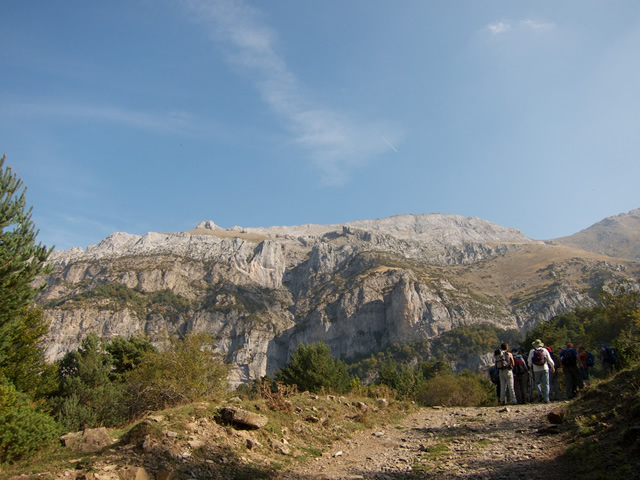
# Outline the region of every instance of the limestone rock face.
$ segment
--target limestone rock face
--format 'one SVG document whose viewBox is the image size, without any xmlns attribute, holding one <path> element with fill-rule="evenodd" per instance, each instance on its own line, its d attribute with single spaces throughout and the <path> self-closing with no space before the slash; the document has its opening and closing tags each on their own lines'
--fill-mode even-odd
<svg viewBox="0 0 640 480">
<path fill-rule="evenodd" d="M 523 328 L 578 306 L 589 306 L 594 301 L 586 292 L 606 270 L 612 276 L 629 276 L 638 271 L 637 262 L 617 263 L 613 259 L 531 240 L 517 231 L 479 219 L 450 215 L 407 215 L 335 225 L 307 225 L 288 227 L 222 229 L 212 221 L 202 222 L 192 232 L 137 235 L 115 233 L 85 250 L 54 251 L 50 258 L 54 271 L 40 280 L 46 285 L 37 298 L 51 327 L 46 340 L 47 356 L 51 361 L 78 347 L 84 337 L 92 332 L 102 337 L 145 336 L 160 347 L 168 336 L 191 331 L 208 332 L 217 338 L 216 348 L 232 364 L 231 383 L 238 384 L 278 371 L 299 344 L 321 341 L 330 345 L 333 354 L 345 360 L 375 352 L 392 345 L 431 340 L 454 328 L 484 322 L 507 328 Z M 488 361 L 482 357 L 459 359 L 453 367 L 477 368 Z"/>
</svg>

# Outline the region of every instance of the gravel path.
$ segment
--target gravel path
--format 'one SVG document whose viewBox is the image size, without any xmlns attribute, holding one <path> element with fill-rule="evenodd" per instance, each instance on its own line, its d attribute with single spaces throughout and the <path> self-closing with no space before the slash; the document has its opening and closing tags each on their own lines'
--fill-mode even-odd
<svg viewBox="0 0 640 480">
<path fill-rule="evenodd" d="M 562 427 L 550 426 L 546 414 L 562 405 L 531 404 L 519 406 L 475 408 L 425 408 L 409 416 L 399 425 L 388 425 L 379 430 L 359 433 L 350 440 L 334 445 L 331 452 L 279 474 L 278 479 L 348 480 L 365 479 L 388 480 L 411 479 L 511 479 L 546 480 L 565 479 L 570 476 L 570 467 L 562 456 L 566 448 L 567 434 L 562 432 Z"/>
</svg>

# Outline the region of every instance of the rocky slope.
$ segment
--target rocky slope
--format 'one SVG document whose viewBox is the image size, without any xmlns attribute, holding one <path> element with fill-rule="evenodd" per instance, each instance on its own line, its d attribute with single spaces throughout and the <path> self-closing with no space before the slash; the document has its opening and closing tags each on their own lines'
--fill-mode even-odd
<svg viewBox="0 0 640 480">
<path fill-rule="evenodd" d="M 553 243 L 565 245 L 600 254 L 640 261 L 640 209 L 634 209 L 629 212 L 607 218 L 571 236 L 554 239 Z"/>
<path fill-rule="evenodd" d="M 231 382 L 236 384 L 278 371 L 299 343 L 327 342 L 335 355 L 349 360 L 392 345 L 432 339 L 450 329 L 482 321 L 506 328 L 524 328 L 569 309 L 593 304 L 594 289 L 617 277 L 639 278 L 639 262 L 531 240 L 514 229 L 505 228 L 480 219 L 449 215 L 398 215 L 386 219 L 351 222 L 343 225 L 221 229 L 209 220 L 190 232 L 164 234 L 152 233 L 142 236 L 116 233 L 86 250 L 55 251 L 49 259 L 55 270 L 42 281 L 47 284 L 37 299 L 51 325 L 46 344 L 48 357 L 53 360 L 79 345 L 83 337 L 92 332 L 104 337 L 143 335 L 160 344 L 167 336 L 190 331 L 206 331 L 217 337 L 217 348 L 233 366 Z"/>
</svg>

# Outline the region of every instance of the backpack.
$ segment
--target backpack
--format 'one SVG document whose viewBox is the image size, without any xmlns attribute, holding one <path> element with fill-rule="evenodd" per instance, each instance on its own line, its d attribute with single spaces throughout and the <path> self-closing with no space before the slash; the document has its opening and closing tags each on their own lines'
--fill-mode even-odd
<svg viewBox="0 0 640 480">
<path fill-rule="evenodd" d="M 532 363 L 535 365 L 539 366 L 543 366 L 546 362 L 546 358 L 544 352 L 542 348 L 536 348 L 533 353 L 532 358 Z"/>
<path fill-rule="evenodd" d="M 528 372 L 528 368 L 526 363 L 522 355 L 517 355 L 515 358 L 514 374 L 519 375 L 523 375 L 527 373 Z"/>
<path fill-rule="evenodd" d="M 502 351 L 499 355 L 495 355 L 495 363 L 496 367 L 500 370 L 507 369 L 511 368 L 511 362 L 509 357 L 509 353 L 506 351 Z"/>
<path fill-rule="evenodd" d="M 577 356 L 575 350 L 571 349 L 569 349 L 562 352 L 561 352 L 560 356 L 563 367 L 571 367 L 576 365 L 577 363 Z"/>
<path fill-rule="evenodd" d="M 605 347 L 605 350 L 604 361 L 613 364 L 617 363 L 618 359 L 617 352 L 613 347 Z"/>
<path fill-rule="evenodd" d="M 491 368 L 490 368 L 488 372 L 490 377 L 491 382 L 495 384 L 499 384 L 500 383 L 500 379 L 498 370 L 495 366 Z"/>
<path fill-rule="evenodd" d="M 586 367 L 591 367 L 595 366 L 595 357 L 593 353 L 589 351 L 587 351 L 587 359 L 585 363 Z"/>
</svg>

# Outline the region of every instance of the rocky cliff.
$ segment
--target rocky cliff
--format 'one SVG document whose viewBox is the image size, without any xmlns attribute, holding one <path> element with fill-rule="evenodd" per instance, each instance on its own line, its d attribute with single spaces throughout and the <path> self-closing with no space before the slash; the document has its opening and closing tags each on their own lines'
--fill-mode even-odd
<svg viewBox="0 0 640 480">
<path fill-rule="evenodd" d="M 327 342 L 335 355 L 348 360 L 392 345 L 432 339 L 453 328 L 478 322 L 491 323 L 501 327 L 522 329 L 563 311 L 593 304 L 593 289 L 616 277 L 639 278 L 639 262 L 531 240 L 515 229 L 505 228 L 477 218 L 435 214 L 397 216 L 383 219 L 352 222 L 343 225 L 221 229 L 208 220 L 189 232 L 166 234 L 152 233 L 142 236 L 116 233 L 90 248 L 53 252 L 50 260 L 55 270 L 42 281 L 47 284 L 37 299 L 51 324 L 46 346 L 49 359 L 55 359 L 77 346 L 89 332 L 105 337 L 139 335 L 161 344 L 170 335 L 192 331 L 206 331 L 217 337 L 217 348 L 233 366 L 232 383 L 238 383 L 276 372 L 300 343 Z"/>
</svg>

